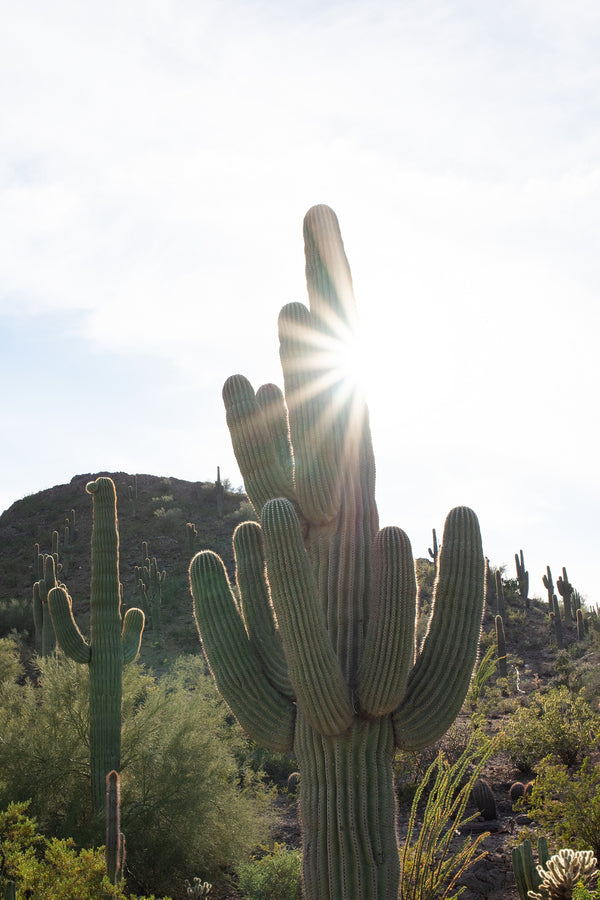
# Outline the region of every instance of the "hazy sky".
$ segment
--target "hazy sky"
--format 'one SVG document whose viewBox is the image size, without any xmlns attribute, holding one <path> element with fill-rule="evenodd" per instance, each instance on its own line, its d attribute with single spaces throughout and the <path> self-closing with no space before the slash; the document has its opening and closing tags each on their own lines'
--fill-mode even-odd
<svg viewBox="0 0 600 900">
<path fill-rule="evenodd" d="M 509 0 L 501 4 L 463 0 L 384 0 L 273 2 L 120 0 L 116 2 L 1 2 L 0 39 L 0 362 L 4 431 L 1 451 L 0 511 L 27 494 L 70 480 L 76 474 L 118 470 L 214 481 L 217 464 L 234 485 L 241 484 L 225 424 L 220 389 L 227 375 L 242 371 L 255 383 L 281 381 L 275 321 L 284 302 L 306 299 L 301 219 L 310 205 L 328 202 L 337 212 L 350 262 L 369 365 L 368 389 L 377 466 L 377 494 L 382 524 L 399 524 L 410 535 L 415 555 L 426 556 L 433 526 L 441 537 L 445 514 L 455 505 L 470 505 L 479 513 L 486 555 L 514 575 L 514 552 L 523 547 L 533 595 L 546 596 L 540 577 L 550 563 L 556 581 L 562 566 L 591 603 L 600 603 L 596 572 L 599 539 L 600 491 L 597 346 L 600 335 L 600 5 L 594 0 Z"/>
</svg>

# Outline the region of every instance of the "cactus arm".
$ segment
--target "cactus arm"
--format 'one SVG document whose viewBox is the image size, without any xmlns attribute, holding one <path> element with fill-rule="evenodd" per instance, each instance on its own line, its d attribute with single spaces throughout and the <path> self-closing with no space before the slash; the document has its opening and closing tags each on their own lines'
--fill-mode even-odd
<svg viewBox="0 0 600 900">
<path fill-rule="evenodd" d="M 406 534 L 400 528 L 388 527 L 378 533 L 373 543 L 371 573 L 372 582 L 370 610 L 363 661 L 359 681 L 359 696 L 361 709 L 369 715 L 376 716 L 386 715 L 397 708 L 403 697 L 409 672 L 414 660 L 414 627 L 417 589 L 414 564 L 410 542 Z"/>
<path fill-rule="evenodd" d="M 131 608 L 126 611 L 123 621 L 122 632 L 121 636 L 123 651 L 123 661 L 125 665 L 132 662 L 137 658 L 140 649 L 145 620 L 144 612 L 137 608 Z"/>
<path fill-rule="evenodd" d="M 301 527 L 292 505 L 284 499 L 275 499 L 263 506 L 262 523 L 272 600 L 278 620 L 291 681 L 295 691 L 298 704 L 307 720 L 322 735 L 340 734 L 347 730 L 355 717 L 346 683 L 330 637 L 327 631 L 324 614 L 319 602 L 317 586 L 303 542 Z"/>
<path fill-rule="evenodd" d="M 274 384 L 268 383 L 259 387 L 256 392 L 256 402 L 262 413 L 266 429 L 271 436 L 272 444 L 275 454 L 286 480 L 286 487 L 289 491 L 293 481 L 293 457 L 289 434 L 288 412 L 283 394 L 280 388 Z"/>
<path fill-rule="evenodd" d="M 239 589 L 242 611 L 247 632 L 259 655 L 264 672 L 271 683 L 282 694 L 290 698 L 294 697 L 280 635 L 276 627 L 270 602 L 265 574 L 264 544 L 260 527 L 257 522 L 245 522 L 238 526 L 233 535 L 233 543 L 236 566 L 236 582 Z"/>
<path fill-rule="evenodd" d="M 440 553 L 432 616 L 422 648 L 408 680 L 406 695 L 393 717 L 397 745 L 403 749 L 419 749 L 435 741 L 444 734 L 459 712 L 467 692 L 477 655 L 484 601 L 484 560 L 477 516 L 465 506 L 451 510 L 446 520 Z"/>
<path fill-rule="evenodd" d="M 73 617 L 70 597 L 62 587 L 56 587 L 51 590 L 48 596 L 49 607 L 58 643 L 63 652 L 71 659 L 79 663 L 90 663 L 91 650 L 80 631 Z"/>
<path fill-rule="evenodd" d="M 211 551 L 202 551 L 193 558 L 189 570 L 190 586 L 194 601 L 194 617 L 208 660 L 219 690 L 241 725 L 254 739 L 273 751 L 290 751 L 293 742 L 295 707 L 291 700 L 282 696 L 265 677 L 258 654 L 249 639 L 230 589 L 225 568 L 219 557 Z"/>
<path fill-rule="evenodd" d="M 234 452 L 243 478 L 247 494 L 258 514 L 267 500 L 280 496 L 293 500 L 294 492 L 290 471 L 281 465 L 279 434 L 273 435 L 269 428 L 269 417 L 265 415 L 265 404 L 258 402 L 250 382 L 243 375 L 232 375 L 225 383 L 223 389 L 223 399 Z"/>
</svg>

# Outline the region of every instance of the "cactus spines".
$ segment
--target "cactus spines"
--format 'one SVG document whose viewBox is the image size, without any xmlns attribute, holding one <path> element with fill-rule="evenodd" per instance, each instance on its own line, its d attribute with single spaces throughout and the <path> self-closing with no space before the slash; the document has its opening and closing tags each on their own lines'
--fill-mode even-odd
<svg viewBox="0 0 600 900">
<path fill-rule="evenodd" d="M 433 545 L 432 548 L 428 548 L 428 552 L 431 558 L 435 567 L 437 564 L 438 554 L 439 550 L 437 541 L 437 537 L 435 527 L 432 530 L 432 541 Z"/>
<path fill-rule="evenodd" d="M 237 595 L 231 590 L 222 561 L 209 550 L 197 554 L 189 567 L 194 613 L 204 649 L 221 693 L 244 728 L 268 749 L 293 749 L 299 762 L 304 893 L 311 900 L 386 900 L 398 896 L 399 866 L 396 838 L 392 760 L 395 746 L 415 750 L 437 740 L 455 719 L 465 697 L 476 658 L 483 610 L 484 562 L 478 523 L 473 511 L 463 507 L 451 511 L 446 521 L 439 557 L 432 615 L 423 645 L 415 655 L 416 584 L 410 540 L 398 527 L 378 530 L 374 464 L 366 405 L 359 391 L 349 387 L 331 360 L 356 323 L 352 284 L 335 213 L 323 206 L 310 209 L 304 222 L 309 309 L 296 302 L 284 307 L 279 318 L 280 352 L 286 395 L 271 384 L 256 391 L 245 377 L 234 374 L 222 388 L 228 426 L 249 499 L 261 517 L 261 527 L 247 522 L 234 533 Z"/>
<path fill-rule="evenodd" d="M 572 623 L 573 617 L 571 600 L 574 589 L 572 585 L 569 582 L 567 572 L 565 566 L 562 569 L 562 578 L 560 575 L 557 581 L 557 588 L 563 600 L 564 614 L 565 622 L 568 624 Z"/>
<path fill-rule="evenodd" d="M 484 778 L 479 778 L 473 783 L 472 794 L 472 799 L 477 809 L 486 821 L 490 821 L 497 818 L 497 808 L 494 794 L 491 786 L 488 780 Z"/>
<path fill-rule="evenodd" d="M 498 665 L 498 669 L 500 676 L 506 678 L 508 673 L 505 634 L 503 620 L 502 616 L 498 615 L 495 618 L 496 642 Z"/>
<path fill-rule="evenodd" d="M 512 850 L 512 864 L 520 900 L 528 900 L 529 892 L 538 888 L 542 879 L 536 866 L 530 841 L 526 840 Z M 538 859 L 540 866 L 544 866 L 549 859 L 547 840 L 541 836 L 538 840 Z"/>
<path fill-rule="evenodd" d="M 529 606 L 528 592 L 529 588 L 529 574 L 525 567 L 523 551 L 522 548 L 517 555 L 515 553 L 515 560 L 519 593 L 523 601 Z"/>
<path fill-rule="evenodd" d="M 120 884 L 123 878 L 126 850 L 125 838 L 121 831 L 121 810 L 120 787 L 120 777 L 118 772 L 113 770 L 106 775 L 106 823 L 105 856 L 107 872 L 111 884 L 116 885 Z"/>
<path fill-rule="evenodd" d="M 76 625 L 71 608 L 71 599 L 64 586 L 55 587 L 49 594 L 49 604 L 58 643 L 67 656 L 89 666 L 90 688 L 90 755 L 93 803 L 97 810 L 102 810 L 105 802 L 106 776 L 111 770 L 120 771 L 122 675 L 123 664 L 133 660 L 139 651 L 144 622 L 143 611 L 131 608 L 121 618 L 121 588 L 119 578 L 119 540 L 115 485 L 109 477 L 100 477 L 86 486 L 93 499 L 92 558 L 92 570 L 90 604 L 90 638 L 87 642 Z"/>
<path fill-rule="evenodd" d="M 543 583 L 548 593 L 548 599 L 549 609 L 551 613 L 553 609 L 553 603 L 554 587 L 551 570 L 549 566 L 547 566 L 547 572 L 542 578 Z"/>
<path fill-rule="evenodd" d="M 529 891 L 528 896 L 534 900 L 570 900 L 573 895 L 573 889 L 580 880 L 586 885 L 598 874 L 597 867 L 597 861 L 592 851 L 580 851 L 569 849 L 561 849 L 547 860 L 546 865 L 538 865 L 538 874 L 541 880 L 537 888 Z"/>
</svg>

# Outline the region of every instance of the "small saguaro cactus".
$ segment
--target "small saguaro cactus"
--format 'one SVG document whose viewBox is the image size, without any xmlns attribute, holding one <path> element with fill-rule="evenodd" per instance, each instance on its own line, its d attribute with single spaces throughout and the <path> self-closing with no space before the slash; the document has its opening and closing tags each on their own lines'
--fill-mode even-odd
<svg viewBox="0 0 600 900">
<path fill-rule="evenodd" d="M 502 577 L 500 570 L 496 570 L 495 575 L 495 580 L 497 603 L 497 614 L 504 618 L 505 616 L 505 604 L 504 591 Z"/>
<path fill-rule="evenodd" d="M 119 540 L 115 485 L 109 477 L 100 477 L 86 486 L 93 499 L 93 524 L 91 545 L 92 563 L 90 606 L 90 640 L 86 641 L 76 624 L 72 614 L 71 599 L 64 586 L 54 587 L 49 594 L 49 605 L 58 643 L 65 654 L 75 661 L 89 666 L 90 753 L 93 806 L 100 812 L 105 804 L 106 776 L 111 770 L 120 771 L 122 678 L 123 665 L 134 660 L 138 654 L 144 625 L 144 614 L 140 609 L 131 608 L 121 618 L 121 587 L 119 579 Z"/>
<path fill-rule="evenodd" d="M 105 857 L 108 877 L 112 885 L 121 884 L 125 865 L 126 847 L 125 837 L 121 831 L 121 811 L 120 776 L 118 772 L 114 770 L 106 774 L 106 823 L 105 846 Z"/>
<path fill-rule="evenodd" d="M 56 585 L 55 560 L 53 556 L 49 554 L 41 555 L 42 570 L 43 576 L 33 585 L 33 617 L 36 636 L 36 644 L 43 657 L 50 655 L 55 650 L 56 638 L 48 604 L 48 594 Z"/>
<path fill-rule="evenodd" d="M 520 900 L 528 900 L 529 892 L 538 888 L 542 880 L 535 862 L 530 840 L 526 840 L 512 850 L 512 864 Z M 549 857 L 548 846 L 546 838 L 540 837 L 537 845 L 539 866 L 544 867 Z"/>
<path fill-rule="evenodd" d="M 186 525 L 186 545 L 187 551 L 189 555 L 193 555 L 196 548 L 198 538 L 198 534 L 196 524 L 192 522 L 188 522 Z"/>
<path fill-rule="evenodd" d="M 562 649 L 564 646 L 564 641 L 560 609 L 556 595 L 554 594 L 552 598 L 552 610 L 550 614 L 551 623 L 553 626 L 558 647 Z"/>
<path fill-rule="evenodd" d="M 549 609 L 551 613 L 553 609 L 554 584 L 553 582 L 551 570 L 548 565 L 546 574 L 542 578 L 543 583 L 548 593 L 548 599 Z"/>
<path fill-rule="evenodd" d="M 217 514 L 219 518 L 223 518 L 224 510 L 224 487 L 221 481 L 220 476 L 220 467 L 217 467 L 217 479 L 215 483 L 215 490 L 217 510 Z"/>
<path fill-rule="evenodd" d="M 428 548 L 428 552 L 435 566 L 437 565 L 437 562 L 439 550 L 437 541 L 437 537 L 435 527 L 432 530 L 432 538 L 433 546 L 432 548 Z"/>
<path fill-rule="evenodd" d="M 484 562 L 477 516 L 465 506 L 452 510 L 446 520 L 439 556 L 431 619 L 423 645 L 415 652 L 416 587 L 415 566 L 408 536 L 398 527 L 378 528 L 374 462 L 366 405 L 361 393 L 344 374 L 338 363 L 354 332 L 356 315 L 350 274 L 335 213 L 325 206 L 311 208 L 304 222 L 309 309 L 296 302 L 284 307 L 279 318 L 280 350 L 286 396 L 274 385 L 263 385 L 256 393 L 247 379 L 235 374 L 225 383 L 223 394 L 233 446 L 250 501 L 261 516 L 261 526 L 246 521 L 233 533 L 238 601 L 220 557 L 210 551 L 199 552 L 190 563 L 190 581 L 197 627 L 218 688 L 243 727 L 268 750 L 295 752 L 301 775 L 299 800 L 303 848 L 303 889 L 306 900 L 390 900 L 398 897 L 400 873 L 395 824 L 395 802 L 392 763 L 395 747 L 414 751 L 435 742 L 451 726 L 463 703 L 477 656 L 484 598 Z"/>
<path fill-rule="evenodd" d="M 562 569 L 562 576 L 558 577 L 556 586 L 563 600 L 564 613 L 565 623 L 570 624 L 573 622 L 573 616 L 571 599 L 574 590 L 573 586 L 569 582 L 567 572 L 565 566 Z"/>
<path fill-rule="evenodd" d="M 522 599 L 528 607 L 529 603 L 528 595 L 529 585 L 529 574 L 525 568 L 523 550 L 521 549 L 518 554 L 515 554 L 515 560 L 519 593 Z"/>
<path fill-rule="evenodd" d="M 501 677 L 507 677 L 508 672 L 507 665 L 507 660 L 505 634 L 502 615 L 497 615 L 495 618 L 496 643 L 498 666 L 498 670 Z"/>
</svg>

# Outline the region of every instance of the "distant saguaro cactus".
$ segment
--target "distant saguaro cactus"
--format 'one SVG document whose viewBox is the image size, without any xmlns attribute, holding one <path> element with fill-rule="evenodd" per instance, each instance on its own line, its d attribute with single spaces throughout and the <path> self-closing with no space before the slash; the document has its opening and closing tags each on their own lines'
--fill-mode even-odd
<svg viewBox="0 0 600 900">
<path fill-rule="evenodd" d="M 55 650 L 56 638 L 48 604 L 48 594 L 56 586 L 55 561 L 54 556 L 47 554 L 40 556 L 43 575 L 33 586 L 33 616 L 37 647 L 43 657 L 50 655 Z"/>
<path fill-rule="evenodd" d="M 224 510 L 224 487 L 221 481 L 220 476 L 220 467 L 217 467 L 217 479 L 215 483 L 215 490 L 217 510 L 217 514 L 219 518 L 223 518 Z"/>
<path fill-rule="evenodd" d="M 497 615 L 495 618 L 496 642 L 498 665 L 498 670 L 501 677 L 507 677 L 508 672 L 507 665 L 507 660 L 505 634 L 502 615 Z"/>
<path fill-rule="evenodd" d="M 521 549 L 518 554 L 515 554 L 515 560 L 519 593 L 524 602 L 529 606 L 528 592 L 529 588 L 529 574 L 525 568 L 523 550 Z"/>
<path fill-rule="evenodd" d="M 244 728 L 269 750 L 294 751 L 300 765 L 300 803 L 303 840 L 303 889 L 309 900 L 387 900 L 398 897 L 399 873 L 392 763 L 394 748 L 417 749 L 436 741 L 453 722 L 463 703 L 477 656 L 484 596 L 484 562 L 477 517 L 467 507 L 454 508 L 447 517 L 439 556 L 431 622 L 415 660 L 416 577 L 409 537 L 397 526 L 378 530 L 372 445 L 365 399 L 338 365 L 356 327 L 351 277 L 335 215 L 327 206 L 310 209 L 304 222 L 309 309 L 296 302 L 284 307 L 279 318 L 280 350 L 286 397 L 273 384 L 256 391 L 241 374 L 227 380 L 223 393 L 232 443 L 250 501 L 261 516 L 261 527 L 248 522 L 237 527 L 233 540 L 241 611 L 221 559 L 209 550 L 197 553 L 189 569 L 196 622 L 217 686 Z"/>
<path fill-rule="evenodd" d="M 548 596 L 549 611 L 552 612 L 553 610 L 553 603 L 554 587 L 551 570 L 548 565 L 546 574 L 542 578 L 543 583 L 547 590 Z"/>
<path fill-rule="evenodd" d="M 432 541 L 433 545 L 432 548 L 428 548 L 428 552 L 432 560 L 434 565 L 437 566 L 437 562 L 439 550 L 437 541 L 437 537 L 435 527 L 432 530 Z"/>
<path fill-rule="evenodd" d="M 495 580 L 497 603 L 497 614 L 504 618 L 505 616 L 505 605 L 504 590 L 501 572 L 496 569 L 495 576 Z"/>
<path fill-rule="evenodd" d="M 92 564 L 90 607 L 90 641 L 86 641 L 76 625 L 71 608 L 71 599 L 64 586 L 54 587 L 49 594 L 49 604 L 58 643 L 65 654 L 75 661 L 89 666 L 90 680 L 90 757 L 92 780 L 92 795 L 95 808 L 100 811 L 105 807 L 106 774 L 113 770 L 120 771 L 122 678 L 123 665 L 134 660 L 138 654 L 144 623 L 144 614 L 140 609 L 131 608 L 121 618 L 121 587 L 119 579 L 119 541 L 115 485 L 109 477 L 100 477 L 86 486 L 93 499 Z"/>
<path fill-rule="evenodd" d="M 562 569 L 562 576 L 558 577 L 556 586 L 563 600 L 564 616 L 566 624 L 571 624 L 573 621 L 573 616 L 571 599 L 574 591 L 573 585 L 569 583 L 567 572 L 565 566 Z"/>
</svg>

